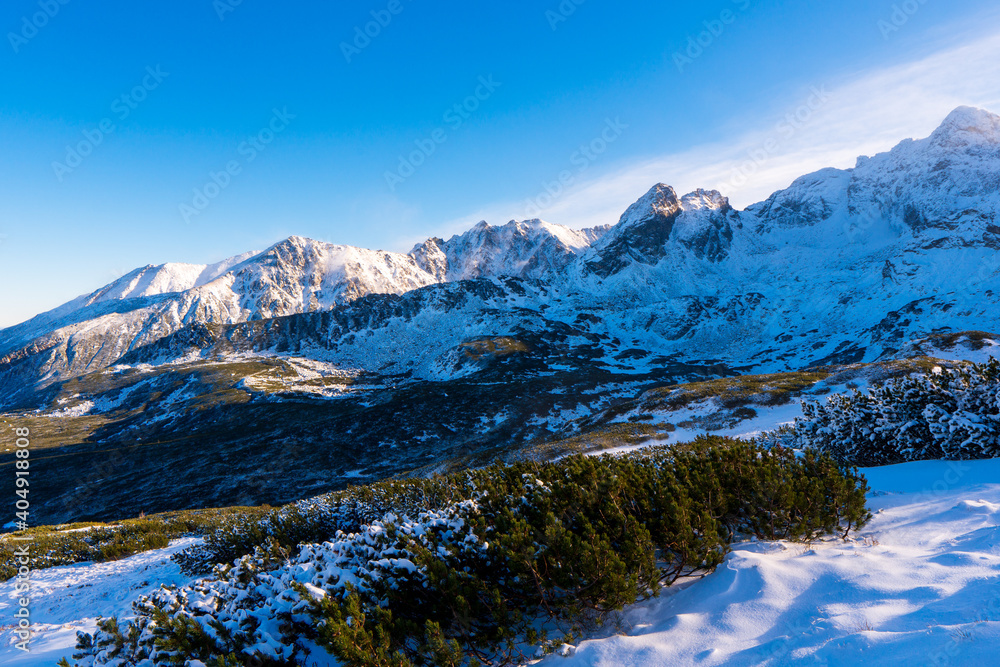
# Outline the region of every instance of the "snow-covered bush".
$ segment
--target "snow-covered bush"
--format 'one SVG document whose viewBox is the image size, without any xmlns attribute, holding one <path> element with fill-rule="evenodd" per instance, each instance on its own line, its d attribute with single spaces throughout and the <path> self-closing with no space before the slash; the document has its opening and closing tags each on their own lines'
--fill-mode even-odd
<svg viewBox="0 0 1000 667">
<path fill-rule="evenodd" d="M 992 358 L 988 362 L 951 370 L 939 370 L 892 380 L 863 393 L 856 391 L 849 395 L 835 395 L 823 402 L 803 402 L 804 417 L 796 421 L 792 442 L 798 447 L 815 447 L 840 459 L 858 465 L 879 465 L 914 460 L 943 458 L 952 459 L 992 458 L 1000 455 L 1000 362 Z"/>
<path fill-rule="evenodd" d="M 812 452 L 798 458 L 789 450 L 764 448 L 714 437 L 681 449 L 656 448 L 623 458 L 571 456 L 559 462 L 499 465 L 431 480 L 400 481 L 356 488 L 314 503 L 315 523 L 304 505 L 292 509 L 294 529 L 278 521 L 254 528 L 264 539 L 254 550 L 186 588 L 165 588 L 136 602 L 136 621 L 101 620 L 96 634 L 79 636 L 77 665 L 306 665 L 329 652 L 343 665 L 448 665 L 522 663 L 536 647 L 547 648 L 607 613 L 652 594 L 682 576 L 708 571 L 720 563 L 735 536 L 800 539 L 849 530 L 867 521 L 864 481 L 856 473 Z M 396 503 L 401 507 L 350 531 L 338 531 L 321 540 L 292 546 L 281 544 L 292 534 L 310 534 L 353 514 Z M 244 530 L 229 545 L 246 544 Z"/>
<path fill-rule="evenodd" d="M 429 479 L 417 478 L 403 481 L 389 480 L 335 492 L 304 500 L 260 514 L 233 514 L 206 534 L 204 543 L 173 556 L 185 572 L 191 574 L 211 572 L 216 564 L 229 563 L 242 556 L 253 552 L 256 547 L 274 542 L 288 549 L 304 543 L 322 541 L 339 532 L 354 532 L 389 513 L 416 515 L 423 511 L 442 508 L 469 496 L 457 493 L 453 485 L 442 478 Z"/>
</svg>

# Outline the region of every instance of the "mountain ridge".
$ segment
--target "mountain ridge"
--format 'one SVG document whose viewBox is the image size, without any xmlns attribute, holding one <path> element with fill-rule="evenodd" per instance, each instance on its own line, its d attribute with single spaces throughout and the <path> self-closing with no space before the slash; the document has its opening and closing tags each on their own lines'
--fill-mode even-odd
<svg viewBox="0 0 1000 667">
<path fill-rule="evenodd" d="M 929 138 L 903 141 L 887 152 L 859 158 L 854 169 L 824 169 L 803 176 L 763 201 L 735 211 L 722 193 L 699 189 L 681 196 L 669 185 L 657 183 L 623 213 L 617 224 L 579 231 L 534 219 L 492 226 L 484 221 L 446 241 L 432 237 L 404 254 L 325 243 L 292 236 L 261 252 L 245 253 L 209 266 L 172 264 L 140 268 L 102 288 L 0 333 L 0 390 L 18 382 L 43 386 L 111 365 L 123 356 L 200 322 L 223 326 L 341 308 L 371 294 L 403 294 L 437 284 L 512 278 L 546 283 L 554 301 L 532 303 L 530 311 L 562 312 L 558 319 L 569 322 L 586 312 L 600 313 L 589 328 L 613 341 L 630 338 L 640 347 L 667 347 L 703 358 L 716 356 L 762 364 L 815 362 L 854 348 L 864 359 L 890 353 L 899 338 L 928 334 L 962 311 L 971 330 L 980 328 L 1000 289 L 991 289 L 999 268 L 988 252 L 1000 246 L 1000 115 L 959 106 Z M 489 334 L 487 312 L 507 312 L 505 335 L 517 329 L 516 305 L 481 305 L 472 330 L 458 321 L 445 328 Z M 825 344 L 797 314 L 809 312 L 836 344 Z M 975 263 L 970 277 L 945 270 L 960 256 Z M 978 304 L 956 301 L 961 291 L 982 291 Z M 812 359 L 800 350 L 780 349 L 793 340 L 818 352 Z M 445 352 L 430 342 L 435 357 Z"/>
</svg>

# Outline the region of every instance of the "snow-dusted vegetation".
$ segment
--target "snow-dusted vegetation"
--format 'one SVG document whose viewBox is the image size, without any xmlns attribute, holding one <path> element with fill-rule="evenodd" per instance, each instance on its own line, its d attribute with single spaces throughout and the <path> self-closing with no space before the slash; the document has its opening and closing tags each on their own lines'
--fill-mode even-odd
<svg viewBox="0 0 1000 667">
<path fill-rule="evenodd" d="M 276 513 L 254 524 L 225 527 L 181 561 L 192 568 L 205 553 L 221 553 L 220 548 L 254 549 L 189 586 L 162 590 L 137 602 L 134 621 L 101 620 L 95 634 L 82 634 L 74 660 L 77 665 L 301 664 L 328 653 L 346 665 L 475 664 L 519 664 L 537 652 L 572 641 L 624 606 L 652 596 L 679 579 L 709 572 L 722 562 L 734 539 L 809 541 L 829 534 L 846 535 L 868 521 L 864 480 L 831 459 L 721 439 L 705 439 L 683 448 L 656 448 L 624 457 L 570 457 L 557 463 L 498 465 L 449 477 L 382 484 L 342 493 Z M 327 539 L 299 544 L 303 535 L 325 533 Z M 397 506 L 397 512 L 381 513 L 385 506 Z"/>
<path fill-rule="evenodd" d="M 975 461 L 921 461 L 862 470 L 871 488 L 867 500 L 874 519 L 844 540 L 836 537 L 805 543 L 747 540 L 735 542 L 722 564 L 708 576 L 676 583 L 656 598 L 628 606 L 606 626 L 588 631 L 588 639 L 565 646 L 542 663 L 546 667 L 660 664 L 718 666 L 810 664 L 844 665 L 867 664 L 992 665 L 1000 630 L 1000 598 L 997 594 L 996 571 L 1000 564 L 996 539 L 1000 517 L 1000 459 Z M 135 596 L 152 594 L 161 582 L 183 588 L 191 583 L 169 556 L 192 545 L 191 539 L 115 562 L 49 568 L 35 573 L 35 637 L 30 655 L 15 650 L 6 633 L 0 646 L 0 663 L 20 667 L 48 665 L 74 652 L 75 631 L 95 632 L 97 616 L 135 619 L 131 603 Z M 17 596 L 13 582 L 0 583 L 0 609 L 9 609 Z M 306 665 L 333 665 L 336 659 L 322 651 L 310 654 Z"/>
<path fill-rule="evenodd" d="M 946 370 L 941 368 L 892 380 L 866 391 L 832 395 L 827 401 L 803 403 L 804 417 L 797 420 L 788 440 L 798 447 L 815 447 L 840 459 L 860 465 L 873 465 L 925 459 L 972 459 L 997 457 L 1000 452 L 1000 362 L 992 358 L 986 363 Z"/>
<path fill-rule="evenodd" d="M 827 539 L 805 545 L 782 542 L 739 542 L 716 572 L 688 586 L 674 587 L 656 599 L 628 607 L 618 624 L 541 662 L 542 667 L 592 667 L 600 665 L 657 665 L 715 667 L 782 667 L 799 664 L 844 667 L 883 665 L 953 667 L 994 665 L 1000 634 L 1000 594 L 998 588 L 1000 513 L 1000 459 L 973 461 L 919 461 L 862 470 L 872 488 L 868 501 L 875 517 L 849 540 Z"/>
</svg>

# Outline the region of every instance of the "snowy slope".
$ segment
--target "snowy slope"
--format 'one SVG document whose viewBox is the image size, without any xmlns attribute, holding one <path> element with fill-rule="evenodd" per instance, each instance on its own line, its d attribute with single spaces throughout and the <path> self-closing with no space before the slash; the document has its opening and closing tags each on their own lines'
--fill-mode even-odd
<svg viewBox="0 0 1000 667">
<path fill-rule="evenodd" d="M 567 657 L 552 656 L 541 663 L 554 666 L 671 665 L 735 666 L 805 664 L 836 665 L 996 665 L 996 647 L 1000 637 L 1000 481 L 1000 460 L 954 462 L 926 461 L 863 470 L 870 483 L 869 507 L 876 513 L 873 521 L 851 540 L 828 539 L 811 545 L 778 542 L 737 544 L 717 571 L 676 590 L 666 590 L 660 598 L 624 610 L 625 634 L 581 642 Z"/>
<path fill-rule="evenodd" d="M 697 358 L 724 358 L 768 371 L 839 362 L 867 361 L 895 354 L 909 341 L 935 331 L 993 328 L 1000 303 L 1000 262 L 997 258 L 1000 203 L 1000 116 L 963 107 L 952 113 L 929 139 L 905 141 L 888 153 L 860 159 L 853 170 L 826 169 L 797 179 L 790 187 L 743 211 L 731 211 L 721 194 L 698 192 L 681 197 L 660 183 L 627 210 L 621 221 L 583 257 L 575 289 L 604 307 L 607 330 L 627 332 L 642 344 L 663 349 L 666 340 Z"/>
<path fill-rule="evenodd" d="M 150 299 L 161 295 L 190 290 L 212 281 L 233 267 L 259 254 L 254 250 L 208 266 L 178 263 L 169 263 L 157 266 L 149 265 L 134 270 L 93 293 L 83 295 L 52 310 L 41 314 L 23 323 L 0 331 L 0 354 L 17 346 L 64 326 L 82 321 L 102 311 L 127 310 L 141 304 L 143 299 Z M 120 302 L 127 302 L 123 309 Z"/>
<path fill-rule="evenodd" d="M 324 243 L 292 236 L 261 253 L 238 257 L 213 266 L 167 265 L 136 270 L 108 286 L 22 324 L 0 331 L 0 368 L 7 366 L 6 378 L 0 378 L 0 393 L 8 387 L 29 386 L 38 380 L 57 380 L 108 366 L 130 350 L 155 341 L 193 323 L 211 322 L 222 325 L 330 308 L 372 293 L 402 293 L 437 282 L 406 255 Z"/>
<path fill-rule="evenodd" d="M 29 644 L 30 651 L 26 653 L 13 645 L 21 639 L 14 636 L 6 622 L 17 609 L 18 594 L 14 586 L 16 579 L 0 583 L 0 612 L 6 620 L 0 627 L 0 664 L 24 667 L 42 665 L 50 667 L 63 657 L 72 658 L 77 631 L 92 632 L 96 629 L 96 618 L 117 615 L 121 618 L 130 617 L 132 601 L 157 589 L 162 585 L 184 585 L 193 579 L 181 574 L 179 566 L 170 560 L 171 555 L 191 546 L 198 541 L 192 537 L 172 541 L 170 547 L 138 554 L 122 560 L 102 563 L 83 563 L 32 572 L 31 615 L 34 634 Z"/>
<path fill-rule="evenodd" d="M 436 282 L 405 255 L 330 244 L 293 236 L 260 253 L 247 253 L 213 265 L 166 264 L 138 269 L 89 295 L 85 295 L 24 323 L 0 331 L 0 355 L 43 335 L 74 334 L 73 327 L 110 315 L 120 316 L 110 319 L 127 324 L 130 319 L 141 319 L 146 325 L 166 320 L 168 329 L 171 322 L 211 321 L 225 323 L 273 317 L 333 306 L 370 293 L 401 293 Z"/>
<path fill-rule="evenodd" d="M 866 528 L 846 542 L 834 538 L 807 545 L 780 542 L 736 544 L 724 563 L 708 576 L 664 591 L 660 598 L 625 609 L 623 617 L 624 634 L 602 633 L 540 664 L 566 667 L 638 665 L 785 665 L 792 664 L 859 665 L 990 665 L 1000 638 L 1000 472 L 1000 460 L 956 462 L 925 461 L 863 470 L 872 489 L 868 502 L 876 516 Z M 129 617 L 130 601 L 162 584 L 184 584 L 188 581 L 166 557 L 190 542 L 178 540 L 169 549 L 153 551 L 116 562 L 54 568 L 34 573 L 33 620 L 38 624 L 30 655 L 15 650 L 9 628 L 0 635 L 0 665 L 48 665 L 72 651 L 76 630 L 93 630 L 97 615 Z M 0 584 L 0 613 L 11 608 L 14 592 L 11 582 Z"/>
<path fill-rule="evenodd" d="M 133 271 L 94 293 L 85 297 L 82 305 L 89 305 L 103 301 L 131 299 L 185 291 L 204 285 L 214 280 L 234 267 L 259 254 L 256 250 L 209 265 L 198 265 L 178 263 L 169 263 L 157 266 L 150 265 Z"/>
</svg>

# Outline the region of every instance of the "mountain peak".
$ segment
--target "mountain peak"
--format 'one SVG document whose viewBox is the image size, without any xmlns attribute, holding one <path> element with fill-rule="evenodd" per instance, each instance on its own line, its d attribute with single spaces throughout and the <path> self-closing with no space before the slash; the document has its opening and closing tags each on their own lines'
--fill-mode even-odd
<svg viewBox="0 0 1000 667">
<path fill-rule="evenodd" d="M 282 246 L 289 246 L 304 247 L 310 245 L 316 244 L 317 242 L 309 238 L 296 235 L 292 235 L 277 243 L 271 247 Z"/>
<path fill-rule="evenodd" d="M 716 210 L 726 211 L 731 209 L 728 199 L 716 190 L 697 189 L 680 197 L 672 186 L 661 183 L 657 183 L 626 210 L 619 220 L 619 227 L 627 227 L 659 221 L 665 224 L 671 224 L 674 217 L 681 211 Z"/>
<path fill-rule="evenodd" d="M 497 227 L 481 221 L 461 235 L 455 235 L 445 242 L 435 237 L 417 245 L 409 253 L 419 267 L 441 281 L 451 281 L 503 276 L 526 278 L 540 278 L 560 273 L 582 252 L 607 231 L 607 227 L 577 230 L 536 219 L 512 220 Z"/>
<path fill-rule="evenodd" d="M 643 224 L 656 219 L 664 220 L 670 217 L 680 209 L 680 202 L 674 188 L 663 183 L 657 183 L 622 214 L 618 224 L 622 227 L 626 227 L 638 224 Z"/>
<path fill-rule="evenodd" d="M 474 225 L 471 229 L 476 231 L 480 231 L 489 230 L 493 227 L 487 222 L 485 220 L 481 220 Z"/>
<path fill-rule="evenodd" d="M 930 137 L 931 144 L 946 146 L 959 146 L 988 143 L 993 144 L 1000 143 L 1000 116 L 983 109 L 967 106 L 960 106 L 951 112 Z"/>
<path fill-rule="evenodd" d="M 681 197 L 681 208 L 686 211 L 707 209 L 712 210 L 723 210 L 731 208 L 727 197 L 723 196 L 718 190 L 704 190 L 700 188 Z"/>
</svg>

